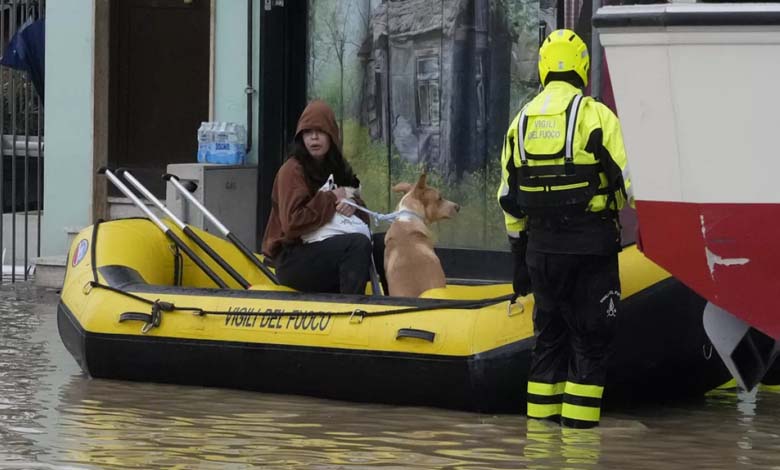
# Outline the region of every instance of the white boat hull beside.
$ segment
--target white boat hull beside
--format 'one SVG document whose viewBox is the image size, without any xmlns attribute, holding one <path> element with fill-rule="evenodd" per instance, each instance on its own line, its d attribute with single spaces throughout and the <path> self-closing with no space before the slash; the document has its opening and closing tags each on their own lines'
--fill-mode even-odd
<svg viewBox="0 0 780 470">
<path fill-rule="evenodd" d="M 777 299 L 780 289 L 780 137 L 780 96 L 777 85 L 780 74 L 780 5 L 762 4 L 670 4 L 666 5 L 603 7 L 594 18 L 609 61 L 612 84 L 629 157 L 643 252 L 712 303 L 715 310 L 728 312 L 773 339 L 780 339 L 780 314 Z M 775 354 L 771 347 L 752 345 L 767 368 Z M 742 376 L 747 389 L 755 380 Z M 727 365 L 734 351 L 725 352 Z"/>
</svg>

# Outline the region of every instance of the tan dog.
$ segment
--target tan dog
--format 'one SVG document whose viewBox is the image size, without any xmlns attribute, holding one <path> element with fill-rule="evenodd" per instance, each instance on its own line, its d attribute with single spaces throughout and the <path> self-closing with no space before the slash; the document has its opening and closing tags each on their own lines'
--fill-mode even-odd
<svg viewBox="0 0 780 470">
<path fill-rule="evenodd" d="M 442 198 L 439 191 L 426 185 L 426 175 L 422 174 L 415 185 L 408 183 L 399 183 L 393 187 L 393 191 L 406 193 L 399 202 L 397 209 L 401 214 L 391 225 L 386 234 L 385 241 L 384 263 L 389 295 L 396 296 L 417 297 L 423 292 L 431 288 L 444 287 L 446 283 L 445 276 L 439 259 L 434 251 L 434 243 L 428 225 L 433 222 L 454 217 L 461 207 L 457 204 Z"/>
</svg>

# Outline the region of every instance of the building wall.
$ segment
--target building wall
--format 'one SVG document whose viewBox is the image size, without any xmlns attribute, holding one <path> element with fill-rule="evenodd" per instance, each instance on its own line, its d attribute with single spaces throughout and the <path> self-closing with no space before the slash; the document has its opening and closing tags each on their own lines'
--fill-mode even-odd
<svg viewBox="0 0 780 470">
<path fill-rule="evenodd" d="M 46 209 L 42 217 L 42 243 L 41 252 L 42 256 L 61 255 L 67 253 L 68 232 L 73 232 L 91 224 L 93 182 L 94 94 L 94 55 L 95 35 L 94 0 L 70 0 L 47 2 L 46 61 L 46 112 L 45 117 L 46 143 L 44 177 L 44 205 Z M 214 97 L 213 120 L 238 122 L 246 125 L 246 72 L 247 60 L 246 45 L 247 1 L 229 0 L 214 0 Z M 253 148 L 249 155 L 249 162 L 257 163 L 257 152 L 259 97 L 259 16 L 263 1 L 253 0 L 254 34 L 254 88 L 258 91 L 253 96 L 254 107 Z"/>
<path fill-rule="evenodd" d="M 215 33 L 214 106 L 213 120 L 237 122 L 246 125 L 247 118 L 245 89 L 247 84 L 247 0 L 216 0 L 215 9 Z M 252 129 L 247 129 L 252 135 L 252 149 L 247 158 L 250 163 L 257 163 L 260 83 L 259 78 L 259 37 L 260 13 L 264 2 L 260 0 L 253 0 L 253 88 L 257 91 L 253 96 L 253 122 Z"/>
<path fill-rule="evenodd" d="M 47 1 L 46 28 L 46 76 L 45 91 L 46 97 L 45 118 L 44 213 L 42 217 L 42 241 L 41 252 L 43 256 L 63 254 L 67 252 L 67 232 L 82 228 L 91 222 L 93 130 L 93 49 L 94 45 L 93 0 Z"/>
</svg>

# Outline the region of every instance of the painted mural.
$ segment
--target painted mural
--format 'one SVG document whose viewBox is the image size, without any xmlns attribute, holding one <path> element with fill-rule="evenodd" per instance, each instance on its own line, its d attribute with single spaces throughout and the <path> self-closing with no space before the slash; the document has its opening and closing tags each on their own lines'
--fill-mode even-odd
<svg viewBox="0 0 780 470">
<path fill-rule="evenodd" d="M 435 228 L 441 247 L 507 249 L 503 218 L 494 198 L 500 176 L 500 151 L 506 127 L 525 101 L 538 90 L 536 59 L 540 37 L 554 25 L 554 0 L 310 0 L 308 84 L 308 97 L 327 100 L 336 112 L 343 138 L 345 154 L 363 183 L 364 198 L 373 210 L 391 212 L 400 198 L 389 190 L 399 181 L 414 181 L 422 171 L 429 173 L 429 183 L 443 190 L 444 196 L 461 204 L 462 209 L 457 219 L 442 222 Z"/>
</svg>

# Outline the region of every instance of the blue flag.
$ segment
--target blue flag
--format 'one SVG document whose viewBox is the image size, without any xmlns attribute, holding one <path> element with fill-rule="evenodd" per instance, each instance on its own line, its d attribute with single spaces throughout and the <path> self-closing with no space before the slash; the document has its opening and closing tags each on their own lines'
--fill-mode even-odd
<svg viewBox="0 0 780 470">
<path fill-rule="evenodd" d="M 0 64 L 14 69 L 23 71 L 27 73 L 40 97 L 42 104 L 44 100 L 45 47 L 45 23 L 43 18 L 26 23 L 14 34 L 0 59 Z"/>
</svg>

